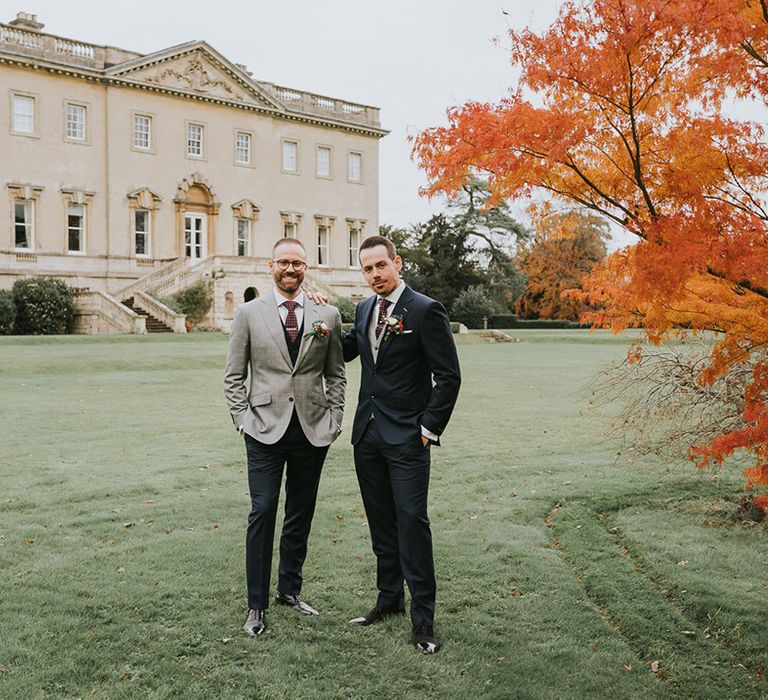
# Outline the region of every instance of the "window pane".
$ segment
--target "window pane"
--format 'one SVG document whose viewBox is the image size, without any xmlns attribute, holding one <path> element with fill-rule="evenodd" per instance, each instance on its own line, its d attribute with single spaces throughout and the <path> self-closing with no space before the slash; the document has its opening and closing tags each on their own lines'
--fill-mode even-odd
<svg viewBox="0 0 768 700">
<path fill-rule="evenodd" d="M 193 156 L 203 156 L 203 127 L 200 125 L 189 124 L 187 131 L 187 154 Z"/>
<path fill-rule="evenodd" d="M 351 228 L 349 231 L 349 265 L 352 267 L 358 267 L 358 250 L 359 246 L 360 230 L 356 228 Z"/>
<path fill-rule="evenodd" d="M 16 200 L 14 204 L 15 245 L 16 248 L 31 248 L 31 232 L 32 228 L 31 215 L 32 211 L 31 202 L 22 200 Z"/>
<path fill-rule="evenodd" d="M 13 95 L 13 130 L 17 132 L 26 133 L 34 133 L 34 98 L 23 96 Z"/>
<path fill-rule="evenodd" d="M 68 210 L 68 217 L 67 221 L 68 231 L 68 250 L 72 252 L 79 252 L 83 250 L 84 215 L 85 214 L 83 205 L 69 205 Z"/>
<path fill-rule="evenodd" d="M 319 147 L 317 150 L 317 163 L 316 174 L 320 177 L 330 177 L 330 149 L 325 147 Z"/>
<path fill-rule="evenodd" d="M 237 163 L 250 164 L 250 134 L 242 132 L 238 132 L 236 142 L 236 159 Z"/>
<path fill-rule="evenodd" d="M 133 144 L 135 148 L 148 149 L 151 147 L 151 118 L 143 115 L 134 115 L 134 125 Z"/>
<path fill-rule="evenodd" d="M 348 176 L 350 180 L 357 181 L 361 180 L 361 154 L 357 153 L 350 153 L 348 162 L 349 166 L 349 171 Z"/>
<path fill-rule="evenodd" d="M 284 225 L 284 237 L 289 237 L 296 238 L 295 231 L 296 228 L 294 223 L 286 222 Z"/>
<path fill-rule="evenodd" d="M 318 265 L 327 265 L 329 261 L 328 258 L 328 226 L 318 226 L 318 242 L 317 255 Z"/>
<path fill-rule="evenodd" d="M 237 256 L 249 256 L 250 240 L 250 221 L 241 218 L 237 220 Z"/>
<path fill-rule="evenodd" d="M 283 164 L 282 166 L 284 171 L 295 172 L 297 169 L 297 144 L 293 142 L 283 142 L 283 159 L 282 157 Z"/>
<path fill-rule="evenodd" d="M 86 114 L 85 107 L 78 105 L 74 105 L 68 104 L 66 108 L 66 135 L 68 139 L 81 140 L 85 140 L 85 118 Z"/>
</svg>

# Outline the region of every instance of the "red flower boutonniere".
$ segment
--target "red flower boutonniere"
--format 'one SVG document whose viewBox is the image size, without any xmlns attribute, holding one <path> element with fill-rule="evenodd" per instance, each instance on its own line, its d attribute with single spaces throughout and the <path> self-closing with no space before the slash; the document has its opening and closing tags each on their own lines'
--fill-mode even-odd
<svg viewBox="0 0 768 700">
<path fill-rule="evenodd" d="M 329 335 L 329 329 L 327 325 L 324 321 L 315 321 L 312 325 L 311 331 L 304 336 L 305 339 L 310 337 L 315 338 L 322 339 Z"/>
<path fill-rule="evenodd" d="M 392 315 L 387 318 L 384 326 L 382 342 L 389 340 L 390 336 L 403 334 L 404 330 L 404 322 L 402 316 L 396 315 Z"/>
</svg>

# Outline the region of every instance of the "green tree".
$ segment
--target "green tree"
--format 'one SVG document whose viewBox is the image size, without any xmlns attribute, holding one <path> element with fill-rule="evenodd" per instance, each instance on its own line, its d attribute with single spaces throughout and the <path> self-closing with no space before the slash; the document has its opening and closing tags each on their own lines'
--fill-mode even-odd
<svg viewBox="0 0 768 700">
<path fill-rule="evenodd" d="M 0 335 L 6 335 L 12 333 L 15 321 L 16 312 L 11 290 L 0 290 Z"/>
</svg>

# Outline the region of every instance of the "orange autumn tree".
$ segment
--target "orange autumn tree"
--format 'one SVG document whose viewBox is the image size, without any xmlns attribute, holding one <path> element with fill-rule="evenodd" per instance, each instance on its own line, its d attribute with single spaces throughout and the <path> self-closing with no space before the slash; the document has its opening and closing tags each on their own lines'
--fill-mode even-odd
<svg viewBox="0 0 768 700">
<path fill-rule="evenodd" d="M 603 310 L 585 314 L 584 321 L 616 331 L 642 327 L 651 341 L 658 344 L 684 327 L 722 333 L 698 381 L 711 384 L 735 368 L 750 364 L 752 375 L 744 394 L 743 426 L 692 448 L 691 455 L 702 466 L 713 460 L 718 463 L 741 447 L 755 455 L 755 465 L 747 471 L 748 485 L 768 486 L 768 262 L 768 150 L 761 125 L 725 114 L 733 97 L 763 102 L 768 96 L 768 0 L 589 0 L 582 3 L 565 2 L 555 23 L 546 32 L 510 31 L 513 63 L 520 69 L 520 82 L 509 98 L 496 105 L 471 102 L 448 111 L 448 126 L 428 129 L 416 138 L 413 152 L 431 181 L 426 193 L 453 193 L 470 174 L 485 173 L 497 201 L 543 192 L 555 200 L 587 208 L 635 235 L 638 244 L 610 256 L 592 272 L 585 285 L 585 297 Z M 768 509 L 768 495 L 755 500 Z"/>
<path fill-rule="evenodd" d="M 523 243 L 517 257 L 518 268 L 527 276 L 525 290 L 515 303 L 515 312 L 523 318 L 564 319 L 576 321 L 588 308 L 584 300 L 572 294 L 564 295 L 565 290 L 580 289 L 584 278 L 606 255 L 606 241 L 609 237 L 609 228 L 604 219 L 578 210 L 546 215 L 536 223 L 533 243 Z"/>
</svg>

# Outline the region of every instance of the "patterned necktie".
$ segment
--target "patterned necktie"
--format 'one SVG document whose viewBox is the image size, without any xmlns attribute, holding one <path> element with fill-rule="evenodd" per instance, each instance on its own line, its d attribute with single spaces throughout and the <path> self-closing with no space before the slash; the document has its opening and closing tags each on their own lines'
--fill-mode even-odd
<svg viewBox="0 0 768 700">
<path fill-rule="evenodd" d="M 297 304 L 295 301 L 288 300 L 283 302 L 283 304 L 288 311 L 285 321 L 285 328 L 292 343 L 295 342 L 299 332 L 298 323 L 295 311 Z"/>
<path fill-rule="evenodd" d="M 391 302 L 384 298 L 379 298 L 378 303 L 379 307 L 379 311 L 376 326 L 375 333 L 376 339 L 380 336 L 387 319 L 387 310 Z"/>
</svg>

